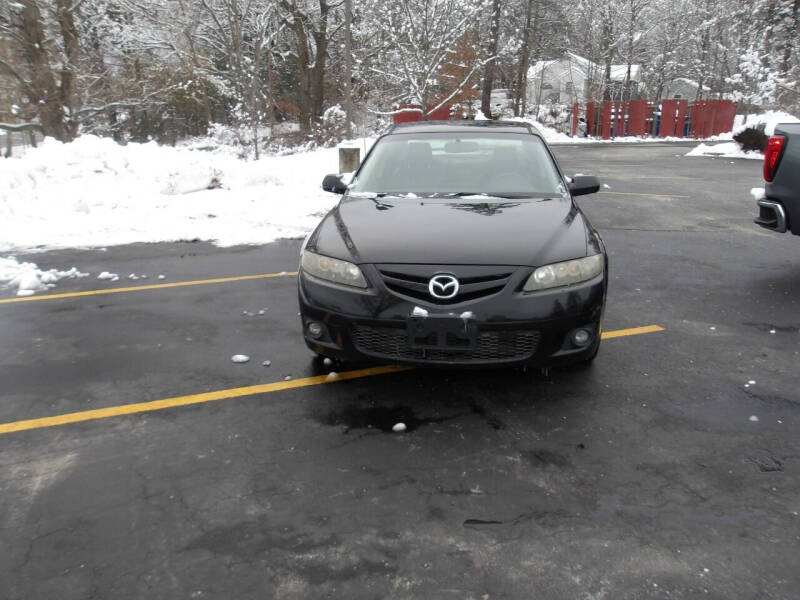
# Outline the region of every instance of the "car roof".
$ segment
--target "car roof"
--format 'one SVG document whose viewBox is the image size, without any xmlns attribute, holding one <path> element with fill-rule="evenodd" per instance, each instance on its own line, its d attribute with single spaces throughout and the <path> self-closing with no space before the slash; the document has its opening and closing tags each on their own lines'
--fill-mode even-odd
<svg viewBox="0 0 800 600">
<path fill-rule="evenodd" d="M 417 133 L 437 133 L 474 132 L 478 130 L 490 131 L 500 133 L 530 133 L 541 135 L 539 131 L 529 123 L 514 121 L 501 121 L 483 120 L 479 121 L 469 120 L 456 120 L 452 121 L 420 121 L 395 124 L 386 131 L 386 135 Z"/>
</svg>

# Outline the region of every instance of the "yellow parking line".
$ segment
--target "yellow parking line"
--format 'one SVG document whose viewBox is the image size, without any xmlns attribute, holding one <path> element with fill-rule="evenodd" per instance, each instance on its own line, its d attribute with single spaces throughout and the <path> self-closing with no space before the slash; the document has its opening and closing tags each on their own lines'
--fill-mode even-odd
<svg viewBox="0 0 800 600">
<path fill-rule="evenodd" d="M 286 272 L 250 275 L 189 281 L 176 282 L 104 289 L 65 293 L 0 299 L 0 304 L 38 301 L 118 293 L 137 292 L 157 289 L 225 283 L 240 281 L 272 278 L 297 275 L 297 272 Z"/>
<path fill-rule="evenodd" d="M 656 325 L 649 325 L 640 327 L 625 329 L 604 332 L 600 335 L 602 339 L 610 339 L 620 337 L 665 331 L 663 327 Z"/>
<path fill-rule="evenodd" d="M 198 404 L 258 394 L 268 393 L 290 389 L 318 385 L 338 381 L 366 377 L 405 370 L 409 367 L 389 366 L 380 366 L 370 368 L 339 373 L 335 378 L 323 375 L 229 389 L 169 398 L 147 402 L 130 404 L 64 414 L 54 416 L 0 424 L 0 434 L 56 426 L 117 416 L 160 410 L 181 406 Z"/>
<path fill-rule="evenodd" d="M 409 370 L 411 367 L 393 366 L 379 366 L 369 368 L 338 373 L 336 377 L 331 377 L 327 374 L 309 377 L 189 395 L 145 402 L 122 405 L 45 417 L 5 423 L 0 424 L 0 435 L 28 430 L 38 429 L 139 413 L 148 412 L 182 406 L 192 405 L 304 387 L 313 386 L 345 380 L 354 379 Z M 601 335 L 604 339 L 663 331 L 662 327 L 655 325 L 605 332 Z"/>
<path fill-rule="evenodd" d="M 623 195 L 644 197 L 663 198 L 674 198 L 687 199 L 691 196 L 667 194 L 637 193 L 639 192 L 626 192 L 604 191 L 600 191 L 599 194 L 618 195 Z"/>
</svg>

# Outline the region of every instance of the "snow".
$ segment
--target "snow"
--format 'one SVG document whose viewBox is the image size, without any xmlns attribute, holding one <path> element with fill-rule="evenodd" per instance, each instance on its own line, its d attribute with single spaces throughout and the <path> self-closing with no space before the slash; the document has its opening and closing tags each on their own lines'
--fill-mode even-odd
<svg viewBox="0 0 800 600">
<path fill-rule="evenodd" d="M 415 306 L 412 312 L 412 316 L 425 317 L 427 317 L 429 313 L 426 309 L 416 306 Z"/>
<path fill-rule="evenodd" d="M 758 201 L 765 197 L 765 188 L 751 188 L 750 193 L 754 200 Z"/>
<path fill-rule="evenodd" d="M 755 415 L 751 415 L 749 418 L 749 421 L 753 422 L 757 422 L 759 421 L 759 417 Z"/>
<path fill-rule="evenodd" d="M 66 145 L 49 138 L 20 157 L 3 160 L 3 176 L 0 180 L 0 252 L 41 249 L 99 247 L 141 242 L 164 242 L 195 239 L 211 241 L 220 246 L 267 243 L 279 238 L 304 236 L 316 225 L 322 215 L 335 205 L 340 197 L 323 191 L 320 186 L 323 176 L 338 169 L 338 149 L 332 148 L 281 156 L 267 156 L 258 161 L 240 160 L 232 149 L 217 148 L 212 153 L 193 147 L 158 146 L 155 142 L 122 146 L 107 138 L 85 135 Z M 373 140 L 352 141 L 367 149 Z"/>
<path fill-rule="evenodd" d="M 236 354 L 231 357 L 231 361 L 234 363 L 240 364 L 249 362 L 250 358 L 249 356 L 242 354 Z"/>
<path fill-rule="evenodd" d="M 119 278 L 118 274 L 109 272 L 107 271 L 102 271 L 97 277 L 98 280 L 112 280 L 110 281 L 118 280 Z"/>
<path fill-rule="evenodd" d="M 267 367 L 271 366 L 271 362 L 270 360 L 266 360 L 261 363 L 263 367 L 264 366 Z"/>
<path fill-rule="evenodd" d="M 737 115 L 734 122 L 733 135 L 735 135 L 747 128 L 759 128 L 763 126 L 764 132 L 767 136 L 772 136 L 777 125 L 781 123 L 800 123 L 800 119 L 788 113 L 780 111 L 769 111 L 759 114 L 743 115 Z"/>
<path fill-rule="evenodd" d="M 725 143 L 710 145 L 702 143 L 684 155 L 689 157 L 706 156 L 728 158 L 741 158 L 748 159 L 763 160 L 764 155 L 756 151 L 743 151 L 737 142 L 727 142 Z"/>
<path fill-rule="evenodd" d="M 406 426 L 404 423 L 400 422 L 398 423 L 397 423 L 392 427 L 392 431 L 397 433 L 406 431 Z"/>
<path fill-rule="evenodd" d="M 52 288 L 59 280 L 67 278 L 72 279 L 86 277 L 89 273 L 83 273 L 74 267 L 64 271 L 55 269 L 42 270 L 33 262 L 20 262 L 13 256 L 0 257 L 0 286 L 8 288 L 16 288 L 18 296 L 29 296 L 38 291 L 42 291 Z"/>
</svg>

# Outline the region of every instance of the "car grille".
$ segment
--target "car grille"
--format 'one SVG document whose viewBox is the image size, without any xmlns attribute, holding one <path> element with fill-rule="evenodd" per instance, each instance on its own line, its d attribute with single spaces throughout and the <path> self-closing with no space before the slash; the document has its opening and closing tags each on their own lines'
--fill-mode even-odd
<svg viewBox="0 0 800 600">
<path fill-rule="evenodd" d="M 487 331 L 479 332 L 476 346 L 471 348 L 414 348 L 409 345 L 408 335 L 405 329 L 356 325 L 353 329 L 353 341 L 356 348 L 361 353 L 379 358 L 421 360 L 435 362 L 483 362 L 523 360 L 531 357 L 536 350 L 540 337 L 540 332 L 531 330 Z"/>
<path fill-rule="evenodd" d="M 453 304 L 487 297 L 502 291 L 514 272 L 514 267 L 472 266 L 401 265 L 377 265 L 384 283 L 389 290 L 401 296 L 415 300 L 422 300 L 432 304 Z M 431 277 L 441 273 L 453 274 L 459 281 L 459 292 L 455 297 L 448 299 L 435 298 L 429 293 L 428 286 Z"/>
</svg>

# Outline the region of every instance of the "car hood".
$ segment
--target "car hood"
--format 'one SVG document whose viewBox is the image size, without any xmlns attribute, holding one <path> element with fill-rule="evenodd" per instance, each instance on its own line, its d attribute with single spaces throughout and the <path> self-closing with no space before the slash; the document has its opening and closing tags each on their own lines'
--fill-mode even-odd
<svg viewBox="0 0 800 600">
<path fill-rule="evenodd" d="M 361 264 L 367 263 L 539 265 L 585 256 L 587 249 L 587 226 L 581 212 L 569 198 L 512 200 L 486 202 L 427 199 L 359 198 L 347 196 L 327 215 L 309 238 L 306 247 L 312 251 Z"/>
</svg>

